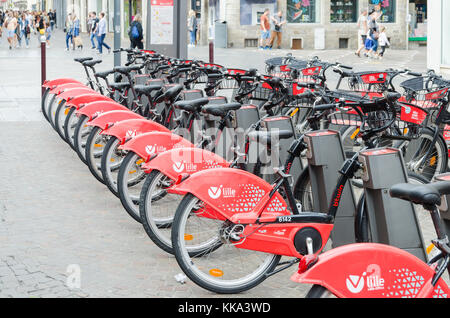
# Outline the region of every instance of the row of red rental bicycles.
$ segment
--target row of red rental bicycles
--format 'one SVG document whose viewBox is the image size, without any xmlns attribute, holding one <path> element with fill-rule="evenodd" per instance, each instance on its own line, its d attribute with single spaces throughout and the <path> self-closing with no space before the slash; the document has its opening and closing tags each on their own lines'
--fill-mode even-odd
<svg viewBox="0 0 450 318">
<path fill-rule="evenodd" d="M 105 72 L 97 72 L 95 68 L 101 61 L 89 57 L 76 59 L 86 70 L 87 84 L 66 77 L 45 82 L 41 106 L 45 118 L 87 166 L 97 180 L 105 184 L 120 200 L 126 212 L 143 227 L 151 240 L 164 251 L 174 255 L 183 273 L 197 285 L 217 293 L 237 293 L 251 289 L 269 277 L 296 264 L 298 268 L 291 280 L 312 285 L 307 297 L 447 297 L 449 289 L 441 275 L 449 269 L 450 245 L 438 209 L 443 195 L 450 194 L 450 182 L 429 182 L 435 174 L 446 172 L 448 155 L 442 127 L 446 122 L 449 83 L 433 73 L 419 74 L 406 70 L 388 70 L 380 72 L 353 72 L 350 67 L 317 59 L 300 60 L 290 56 L 267 62 L 267 75 L 261 75 L 255 70 L 232 69 L 199 61 L 169 58 L 153 51 L 120 49 L 127 57 L 127 63 Z M 357 243 L 327 249 L 344 187 L 360 177 L 361 167 L 357 160 L 361 151 L 386 145 L 399 148 L 409 166 L 409 178 L 418 182 L 393 185 L 391 196 L 421 205 L 430 213 L 438 238 L 432 241 L 438 252 L 426 263 L 400 248 L 372 242 L 365 236 L 367 224 L 358 219 Z M 346 158 L 327 213 L 312 212 L 311 180 L 305 162 L 308 152 L 307 134 L 328 134 L 330 128 L 340 131 Z M 405 84 L 400 94 L 392 79 L 400 75 L 415 83 L 417 87 Z M 326 71 L 331 70 L 339 76 L 337 87 L 330 89 Z M 425 100 L 418 92 L 427 90 Z"/>
</svg>

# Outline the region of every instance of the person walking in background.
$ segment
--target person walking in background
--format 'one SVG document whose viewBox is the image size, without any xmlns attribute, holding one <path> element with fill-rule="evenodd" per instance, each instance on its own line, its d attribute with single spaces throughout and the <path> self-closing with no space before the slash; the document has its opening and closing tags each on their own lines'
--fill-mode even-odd
<svg viewBox="0 0 450 318">
<path fill-rule="evenodd" d="M 31 31 L 30 20 L 27 14 L 26 13 L 22 13 L 23 28 L 21 31 L 21 40 L 25 40 L 26 47 L 28 50 L 29 46 L 29 39 Z M 21 46 L 21 43 L 20 44 Z"/>
<path fill-rule="evenodd" d="M 260 19 L 261 40 L 260 45 L 260 49 L 269 49 L 270 35 L 270 26 L 269 17 L 270 11 L 267 7 Z"/>
<path fill-rule="evenodd" d="M 387 37 L 386 32 L 386 27 L 382 26 L 380 29 L 380 35 L 379 33 L 378 43 L 381 50 L 378 56 L 381 60 L 383 58 L 386 48 L 390 46 L 390 43 Z"/>
<path fill-rule="evenodd" d="M 76 46 L 76 38 L 79 36 L 80 32 L 80 21 L 76 14 L 73 14 L 73 36 L 72 40 L 73 46 L 73 50 L 75 50 Z"/>
<path fill-rule="evenodd" d="M 49 10 L 48 17 L 49 15 L 50 25 L 51 31 L 53 32 L 55 24 L 56 14 L 55 12 L 52 12 L 52 10 Z"/>
<path fill-rule="evenodd" d="M 96 38 L 96 34 L 95 31 L 99 20 L 96 15 L 96 12 L 91 12 L 91 17 L 90 36 L 90 40 L 92 45 L 91 49 L 96 49 L 94 38 Z"/>
<path fill-rule="evenodd" d="M 98 43 L 98 49 L 100 54 L 102 54 L 102 50 L 103 46 L 107 48 L 108 49 L 108 53 L 110 53 L 111 49 L 104 41 L 104 40 L 106 36 L 106 28 L 107 24 L 104 11 L 103 13 L 102 11 L 100 14 L 100 19 L 98 25 L 97 23 L 96 31 Z"/>
<path fill-rule="evenodd" d="M 50 17 L 47 13 L 44 13 L 45 32 L 46 34 L 46 42 L 47 48 L 50 48 L 50 41 L 52 30 L 50 23 L 51 22 Z"/>
<path fill-rule="evenodd" d="M 4 22 L 3 26 L 7 31 L 7 38 L 9 45 L 9 46 L 10 51 L 13 47 L 14 46 L 15 34 L 17 26 L 17 19 L 13 16 L 12 12 L 8 12 L 8 15 Z"/>
<path fill-rule="evenodd" d="M 69 13 L 66 19 L 65 27 L 66 31 L 66 51 L 69 51 L 69 38 L 71 42 L 71 46 L 73 43 L 73 19 L 71 13 Z"/>
<path fill-rule="evenodd" d="M 366 47 L 367 53 L 364 55 L 371 58 L 376 57 L 376 54 L 378 47 L 379 28 L 378 27 L 377 21 L 376 21 L 379 16 L 377 12 L 374 10 L 369 14 L 368 31 L 366 42 Z"/>
<path fill-rule="evenodd" d="M 279 11 L 276 16 L 271 17 L 274 27 L 270 40 L 269 45 L 272 49 L 275 38 L 277 38 L 277 49 L 281 49 L 282 35 L 282 27 L 286 22 L 281 11 Z"/>
<path fill-rule="evenodd" d="M 365 48 L 365 44 L 367 37 L 368 29 L 367 10 L 363 9 L 358 19 L 357 25 L 358 27 L 358 39 L 359 47 L 355 53 L 359 58 L 361 51 Z"/>
<path fill-rule="evenodd" d="M 143 49 L 143 36 L 142 19 L 140 14 L 136 14 L 130 26 L 129 36 L 130 40 L 130 47 L 133 48 Z"/>
<path fill-rule="evenodd" d="M 190 10 L 189 12 L 188 19 L 188 25 L 187 25 L 190 35 L 190 41 L 189 46 L 193 47 L 196 43 L 197 25 L 196 13 L 194 10 Z"/>
</svg>

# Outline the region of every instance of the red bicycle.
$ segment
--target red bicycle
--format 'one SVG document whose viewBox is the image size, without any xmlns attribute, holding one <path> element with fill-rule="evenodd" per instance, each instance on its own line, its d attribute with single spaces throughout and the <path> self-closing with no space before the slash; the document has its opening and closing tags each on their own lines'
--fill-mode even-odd
<svg viewBox="0 0 450 318">
<path fill-rule="evenodd" d="M 415 256 L 401 249 L 387 245 L 370 243 L 351 244 L 336 248 L 321 254 L 314 253 L 303 257 L 299 264 L 299 270 L 291 278 L 294 282 L 314 284 L 306 296 L 312 298 L 324 297 L 332 295 L 341 298 L 352 298 L 356 297 L 373 298 L 449 298 L 450 290 L 442 276 L 446 270 L 450 273 L 450 249 L 449 240 L 441 220 L 438 207 L 441 203 L 441 196 L 450 194 L 450 182 L 442 181 L 425 185 L 415 185 L 406 183 L 394 185 L 390 191 L 391 196 L 423 205 L 430 213 L 437 236 L 432 242 L 438 250 L 438 254 L 426 263 Z"/>
</svg>

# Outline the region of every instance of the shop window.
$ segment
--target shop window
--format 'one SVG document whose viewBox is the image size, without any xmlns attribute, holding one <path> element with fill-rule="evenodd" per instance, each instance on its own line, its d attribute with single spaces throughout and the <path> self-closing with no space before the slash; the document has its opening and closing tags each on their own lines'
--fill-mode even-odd
<svg viewBox="0 0 450 318">
<path fill-rule="evenodd" d="M 316 23 L 320 22 L 319 16 L 320 16 L 320 0 L 287 0 L 287 23 Z"/>
<path fill-rule="evenodd" d="M 258 40 L 257 38 L 253 38 L 251 39 L 244 39 L 244 47 L 257 47 L 258 45 Z"/>
<path fill-rule="evenodd" d="M 378 20 L 379 23 L 394 23 L 396 19 L 395 20 L 396 14 L 396 0 L 369 0 L 369 12 L 373 9 L 379 13 L 381 14 L 381 15 Z"/>
<path fill-rule="evenodd" d="M 351 23 L 357 21 L 357 0 L 330 0 L 330 23 Z"/>
<path fill-rule="evenodd" d="M 292 45 L 291 49 L 294 49 L 299 50 L 303 48 L 302 43 L 302 39 L 298 38 L 296 39 L 292 39 Z"/>
</svg>

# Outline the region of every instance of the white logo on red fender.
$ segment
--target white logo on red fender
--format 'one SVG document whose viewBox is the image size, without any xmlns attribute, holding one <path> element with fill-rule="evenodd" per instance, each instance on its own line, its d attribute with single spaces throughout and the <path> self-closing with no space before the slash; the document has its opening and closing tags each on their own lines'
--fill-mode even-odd
<svg viewBox="0 0 450 318">
<path fill-rule="evenodd" d="M 286 229 L 281 229 L 283 230 L 278 230 L 273 232 L 273 234 L 283 236 L 286 234 Z"/>
<path fill-rule="evenodd" d="M 209 195 L 212 199 L 216 199 L 220 197 L 221 193 L 221 188 L 222 186 L 218 187 L 211 187 L 208 189 L 208 193 Z"/>
<path fill-rule="evenodd" d="M 125 138 L 127 139 L 136 137 L 137 135 L 137 131 L 135 130 L 128 130 L 126 133 L 126 134 Z"/>
<path fill-rule="evenodd" d="M 145 148 L 145 152 L 146 150 L 147 154 L 152 155 L 155 151 L 155 149 L 156 147 L 152 145 L 148 145 Z"/>
<path fill-rule="evenodd" d="M 175 162 L 172 167 L 173 167 L 173 170 L 178 173 L 182 172 L 184 170 L 184 166 L 183 162 Z"/>
<path fill-rule="evenodd" d="M 384 289 L 384 285 L 385 281 L 381 276 L 381 269 L 379 265 L 375 264 L 371 264 L 367 266 L 365 273 L 364 271 L 361 276 L 355 275 L 349 275 L 346 281 L 346 285 L 348 290 L 353 293 L 358 293 L 363 290 L 365 285 L 367 286 L 367 291 L 371 291 L 380 290 Z"/>
<path fill-rule="evenodd" d="M 349 276 L 346 280 L 346 285 L 348 290 L 352 293 L 357 293 L 361 292 L 364 287 L 364 276 L 350 275 Z M 366 273 L 362 274 L 365 275 L 365 274 Z"/>
</svg>

